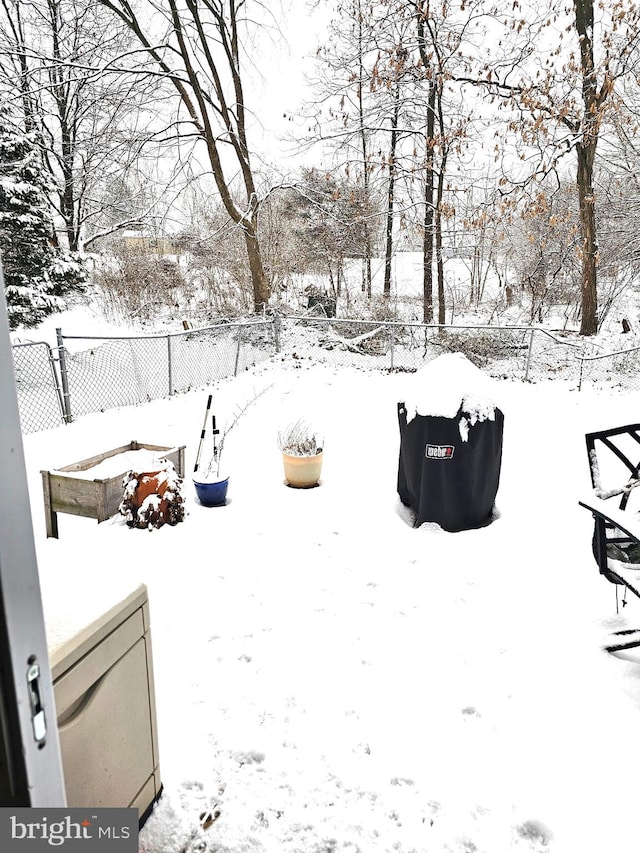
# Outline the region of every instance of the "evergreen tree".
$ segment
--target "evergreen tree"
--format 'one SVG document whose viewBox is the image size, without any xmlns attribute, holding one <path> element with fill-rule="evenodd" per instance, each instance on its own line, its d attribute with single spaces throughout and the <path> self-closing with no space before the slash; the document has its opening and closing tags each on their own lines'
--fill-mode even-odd
<svg viewBox="0 0 640 853">
<path fill-rule="evenodd" d="M 47 179 L 43 170 L 34 134 L 21 131 L 12 121 L 7 107 L 0 107 L 0 255 L 2 260 L 10 329 L 22 325 L 29 327 L 35 326 L 51 313 L 64 307 L 61 296 L 70 290 L 78 290 L 87 275 L 77 258 L 63 254 L 54 247 L 54 228 L 47 191 Z"/>
</svg>

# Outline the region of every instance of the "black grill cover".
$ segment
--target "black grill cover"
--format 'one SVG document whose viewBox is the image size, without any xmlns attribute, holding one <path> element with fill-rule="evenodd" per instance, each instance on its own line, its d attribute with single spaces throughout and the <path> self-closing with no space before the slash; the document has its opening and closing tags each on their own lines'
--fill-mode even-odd
<svg viewBox="0 0 640 853">
<path fill-rule="evenodd" d="M 416 415 L 408 424 L 405 405 L 401 402 L 398 406 L 400 434 L 400 448 L 398 478 L 398 493 L 403 504 L 412 508 L 416 515 L 416 527 L 425 522 L 434 522 L 451 532 L 481 527 L 490 523 L 500 478 L 504 415 L 499 409 L 495 408 L 495 420 L 481 420 L 468 428 L 468 441 L 462 440 L 458 423 L 464 415 L 461 409 L 455 418 Z"/>
</svg>

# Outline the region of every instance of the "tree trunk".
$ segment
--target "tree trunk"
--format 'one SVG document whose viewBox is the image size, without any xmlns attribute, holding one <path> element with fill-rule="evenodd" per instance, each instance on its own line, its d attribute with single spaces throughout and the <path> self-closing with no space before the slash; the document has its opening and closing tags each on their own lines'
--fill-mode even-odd
<svg viewBox="0 0 640 853">
<path fill-rule="evenodd" d="M 594 195 L 592 182 L 593 176 L 593 164 L 595 152 L 595 143 L 587 146 L 581 144 L 576 147 L 578 160 L 577 177 L 581 234 L 582 240 L 581 251 L 582 255 L 581 296 L 581 320 L 580 335 L 594 335 L 598 332 L 597 311 L 597 239 Z"/>
<path fill-rule="evenodd" d="M 64 24 L 61 8 L 58 0 L 48 0 L 48 10 L 52 39 L 53 66 L 49 71 L 53 97 L 56 104 L 57 116 L 60 126 L 60 139 L 61 151 L 60 166 L 62 173 L 62 187 L 59 191 L 60 203 L 60 212 L 64 221 L 68 247 L 72 251 L 77 251 L 79 247 L 79 225 L 76 219 L 76 194 L 74 172 L 74 154 L 76 146 L 73 131 L 69 120 L 70 110 L 69 98 L 70 94 L 69 77 L 61 44 L 61 34 Z"/>
<path fill-rule="evenodd" d="M 445 175 L 448 156 L 448 146 L 445 142 L 446 137 L 444 121 L 442 79 L 442 75 L 439 75 L 437 82 L 434 86 L 434 114 L 437 103 L 438 120 L 440 136 L 442 146 L 438 176 L 435 212 L 435 231 L 438 291 L 438 320 L 440 325 L 444 325 L 446 321 L 445 306 L 444 271 L 442 252 L 442 215 Z"/>
<path fill-rule="evenodd" d="M 433 202 L 434 188 L 434 152 L 435 110 L 436 89 L 435 83 L 430 82 L 429 90 L 427 116 L 426 151 L 425 197 L 425 204 L 423 226 L 423 323 L 429 323 L 433 322 L 433 284 L 434 206 Z"/>
<path fill-rule="evenodd" d="M 436 252 L 437 274 L 438 308 L 438 323 L 443 326 L 446 322 L 445 305 L 444 270 L 442 252 L 442 218 L 440 201 L 438 203 L 435 214 L 436 219 L 435 236 Z M 439 187 L 438 196 L 441 197 L 440 182 Z"/>
<path fill-rule="evenodd" d="M 371 235 L 368 223 L 366 226 L 366 251 L 367 255 L 365 260 L 366 280 L 366 289 L 367 297 L 371 300 L 372 292 L 372 262 L 371 264 L 372 246 Z"/>
<path fill-rule="evenodd" d="M 433 273 L 432 269 L 433 255 L 433 173 L 428 169 L 425 184 L 425 198 L 423 226 L 423 323 L 429 323 L 433 322 Z"/>
<path fill-rule="evenodd" d="M 267 307 L 271 293 L 270 284 L 265 272 L 262 259 L 261 250 L 257 234 L 255 223 L 244 222 L 244 235 L 253 287 L 254 307 L 255 313 L 260 313 Z"/>
<path fill-rule="evenodd" d="M 18 2 L 15 6 L 15 23 L 10 23 L 16 35 L 16 46 L 18 49 L 18 60 L 20 68 L 20 77 L 18 82 L 18 86 L 23 104 L 23 110 L 25 118 L 25 131 L 30 132 L 36 128 L 35 112 L 36 113 L 29 82 L 30 78 L 29 69 L 27 61 L 27 53 L 21 14 L 21 7 Z"/>
<path fill-rule="evenodd" d="M 608 93 L 607 80 L 599 95 L 597 89 L 593 42 L 594 26 L 594 15 L 593 0 L 574 0 L 576 28 L 580 45 L 583 109 L 581 136 L 576 147 L 577 159 L 577 182 L 582 243 L 581 312 L 581 323 L 580 334 L 585 335 L 597 334 L 597 244 L 595 210 L 595 200 L 593 188 L 593 170 L 598 140 L 602 105 Z"/>
<path fill-rule="evenodd" d="M 445 309 L 444 276 L 442 249 L 442 213 L 444 186 L 444 176 L 447 158 L 447 148 L 444 121 L 442 92 L 443 80 L 443 66 L 433 33 L 428 23 L 428 4 L 415 3 L 419 53 L 428 83 L 427 122 L 427 132 L 426 136 L 427 152 L 426 164 L 427 170 L 425 193 L 425 231 L 423 243 L 424 286 L 423 307 L 426 322 L 433 320 L 433 256 L 435 243 L 437 275 L 438 309 L 438 323 L 443 326 L 446 320 Z M 441 153 L 435 204 L 434 197 L 435 153 L 436 143 L 436 118 L 438 125 Z M 427 32 L 430 39 L 437 62 L 435 69 L 427 48 Z"/>
<path fill-rule="evenodd" d="M 388 299 L 391 294 L 391 272 L 393 249 L 394 200 L 395 178 L 395 157 L 397 144 L 400 103 L 400 85 L 396 82 L 394 110 L 392 115 L 391 136 L 389 159 L 389 176 L 387 200 L 386 231 L 385 264 L 383 296 Z"/>
<path fill-rule="evenodd" d="M 73 167 L 74 153 L 74 143 L 65 116 L 61 112 L 61 139 L 62 153 L 61 166 L 63 178 L 63 187 L 60 195 L 61 207 L 61 212 L 64 220 L 68 246 L 69 250 L 74 252 L 79 250 L 80 236 L 80 228 L 76 215 L 76 199 L 75 180 Z"/>
<path fill-rule="evenodd" d="M 368 213 L 370 194 L 370 183 L 367 128 L 365 126 L 364 95 L 364 81 L 366 77 L 366 70 L 364 64 L 364 44 L 365 40 L 363 30 L 364 16 L 359 1 L 357 6 L 358 44 L 358 54 L 359 70 L 357 90 L 358 112 L 358 129 L 362 153 L 363 171 L 363 180 L 365 213 Z M 371 262 L 372 248 L 371 230 L 367 219 L 364 224 L 365 246 L 363 289 L 370 300 L 372 296 L 372 266 Z"/>
</svg>

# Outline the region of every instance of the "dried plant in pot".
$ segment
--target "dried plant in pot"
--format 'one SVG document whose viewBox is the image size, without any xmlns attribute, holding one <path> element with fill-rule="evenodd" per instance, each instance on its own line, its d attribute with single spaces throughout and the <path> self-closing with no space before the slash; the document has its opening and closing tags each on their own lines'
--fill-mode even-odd
<svg viewBox="0 0 640 853">
<path fill-rule="evenodd" d="M 311 424 L 302 418 L 289 424 L 278 432 L 278 446 L 282 454 L 285 477 L 289 486 L 296 488 L 310 488 L 317 485 L 321 474 L 323 457 L 323 440 Z"/>
<path fill-rule="evenodd" d="M 239 420 L 253 404 L 273 386 L 269 385 L 246 402 L 236 408 L 231 420 L 222 431 L 216 428 L 216 415 L 211 415 L 212 431 L 212 450 L 208 463 L 200 468 L 200 456 L 205 435 L 207 421 L 211 404 L 212 395 L 209 395 L 196 463 L 194 468 L 193 481 L 198 499 L 202 505 L 209 507 L 226 506 L 229 476 L 222 467 L 222 456 L 226 438 Z"/>
</svg>

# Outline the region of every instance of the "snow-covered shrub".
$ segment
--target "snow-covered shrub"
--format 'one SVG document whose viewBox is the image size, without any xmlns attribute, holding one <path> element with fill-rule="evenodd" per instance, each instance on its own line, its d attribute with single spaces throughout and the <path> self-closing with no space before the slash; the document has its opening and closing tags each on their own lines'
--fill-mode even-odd
<svg viewBox="0 0 640 853">
<path fill-rule="evenodd" d="M 189 273 L 194 286 L 194 296 L 191 315 L 206 322 L 212 318 L 224 317 L 229 318 L 234 318 L 246 316 L 252 312 L 252 293 L 247 284 L 237 280 L 226 269 L 218 267 L 194 266 L 190 264 Z"/>
<path fill-rule="evenodd" d="M 168 307 L 183 309 L 191 291 L 180 267 L 172 260 L 149 250 L 120 248 L 103 261 L 94 274 L 94 281 L 104 301 L 105 313 L 115 319 L 132 318 L 147 320 L 164 313 Z"/>
<path fill-rule="evenodd" d="M 165 524 L 175 525 L 184 519 L 184 500 L 182 494 L 182 479 L 178 476 L 172 463 L 164 459 L 161 469 L 151 472 L 143 472 L 129 471 L 123 478 L 124 495 L 119 508 L 120 514 L 124 516 L 129 527 L 143 529 L 159 528 Z"/>
</svg>

